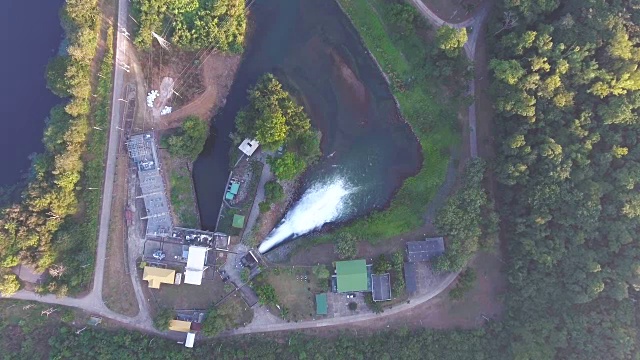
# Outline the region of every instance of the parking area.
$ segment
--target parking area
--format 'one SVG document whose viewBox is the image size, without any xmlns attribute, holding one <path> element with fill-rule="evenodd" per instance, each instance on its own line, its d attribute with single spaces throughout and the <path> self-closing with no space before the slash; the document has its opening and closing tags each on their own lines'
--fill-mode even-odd
<svg viewBox="0 0 640 360">
<path fill-rule="evenodd" d="M 344 293 L 337 293 L 329 292 L 327 295 L 328 313 L 328 317 L 334 317 L 347 316 L 371 312 L 368 308 L 365 302 L 364 293 L 349 293 L 356 296 L 352 298 L 347 298 L 348 294 Z M 353 303 L 357 303 L 357 307 L 354 311 L 349 309 L 349 303 Z"/>
</svg>

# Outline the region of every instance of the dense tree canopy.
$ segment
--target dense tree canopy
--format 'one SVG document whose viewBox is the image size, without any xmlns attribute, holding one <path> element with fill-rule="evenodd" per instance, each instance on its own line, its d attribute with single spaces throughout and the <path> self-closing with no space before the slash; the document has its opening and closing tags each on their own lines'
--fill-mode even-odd
<svg viewBox="0 0 640 360">
<path fill-rule="evenodd" d="M 435 264 L 435 269 L 443 271 L 457 271 L 463 268 L 468 260 L 472 257 L 479 248 L 482 242 L 487 242 L 490 238 L 484 235 L 482 231 L 483 217 L 491 216 L 493 212 L 482 184 L 485 171 L 485 162 L 481 159 L 477 158 L 469 161 L 463 174 L 462 187 L 456 194 L 450 197 L 445 205 L 439 212 L 435 220 L 435 224 L 439 232 L 446 236 L 446 251 L 444 255 L 438 258 Z"/>
<path fill-rule="evenodd" d="M 139 26 L 135 40 L 136 44 L 143 48 L 149 47 L 153 40 L 152 32 L 163 36 L 172 43 L 185 49 L 192 50 L 205 48 L 212 46 L 219 50 L 225 51 L 240 52 L 243 46 L 246 27 L 245 1 L 238 0 L 134 0 L 133 12 L 138 20 Z"/>
<path fill-rule="evenodd" d="M 282 84 L 271 74 L 265 74 L 249 92 L 249 105 L 240 111 L 236 118 L 237 133 L 242 137 L 254 138 L 258 140 L 263 148 L 270 150 L 275 150 L 286 143 L 293 146 L 300 137 L 313 137 L 310 121 L 304 111 L 303 107 L 297 105 L 289 94 L 282 88 Z"/>
<path fill-rule="evenodd" d="M 207 138 L 209 134 L 209 128 L 206 122 L 195 116 L 189 116 L 184 121 L 178 132 L 163 139 L 163 145 L 166 146 L 170 154 L 174 156 L 187 158 L 193 162 L 202 151 Z"/>
<path fill-rule="evenodd" d="M 634 357 L 637 351 L 634 307 L 629 298 L 630 286 L 637 283 L 640 266 L 640 246 L 636 235 L 640 225 L 637 181 L 640 174 L 639 124 L 637 114 L 640 103 L 640 41 L 638 5 L 631 1 L 530 0 L 524 1 L 505 0 L 500 16 L 505 12 L 519 19 L 517 25 L 498 34 L 491 67 L 495 76 L 494 87 L 500 144 L 497 174 L 502 186 L 501 207 L 504 211 L 506 242 L 509 246 L 509 276 L 510 289 L 507 303 L 511 315 L 507 323 L 512 358 L 625 359 Z M 503 26 L 502 19 L 496 19 L 494 34 Z"/>
<path fill-rule="evenodd" d="M 438 47 L 446 53 L 449 57 L 455 57 L 459 55 L 462 48 L 467 41 L 467 33 L 466 28 L 456 29 L 445 25 L 438 28 L 436 35 L 436 39 Z"/>
<path fill-rule="evenodd" d="M 286 152 L 283 156 L 276 158 L 269 158 L 268 162 L 271 167 L 272 172 L 274 173 L 277 179 L 282 180 L 290 180 L 294 178 L 302 172 L 306 168 L 306 164 L 304 160 L 299 157 L 296 153 L 290 152 Z"/>
<path fill-rule="evenodd" d="M 54 281 L 62 284 L 58 289 L 56 283 L 49 283 L 48 291 L 66 292 L 67 284 L 78 285 L 85 280 L 84 275 L 92 272 L 91 268 L 83 270 L 80 266 L 92 262 L 95 239 L 83 238 L 71 257 L 62 255 L 68 244 L 78 239 L 71 239 L 62 230 L 69 224 L 64 220 L 78 210 L 78 196 L 79 182 L 84 173 L 83 155 L 87 147 L 91 119 L 90 114 L 92 94 L 91 79 L 91 67 L 97 50 L 99 9 L 95 0 L 67 0 L 61 14 L 68 42 L 66 57 L 57 57 L 51 60 L 47 70 L 48 85 L 57 95 L 70 97 L 65 106 L 54 107 L 47 121 L 44 139 L 46 152 L 33 157 L 30 180 L 19 204 L 14 204 L 0 211 L 0 258 L 5 265 L 20 261 L 33 264 L 41 270 L 45 270 L 57 261 L 66 261 L 66 267 L 75 270 Z M 110 78 L 110 67 L 104 76 Z"/>
</svg>

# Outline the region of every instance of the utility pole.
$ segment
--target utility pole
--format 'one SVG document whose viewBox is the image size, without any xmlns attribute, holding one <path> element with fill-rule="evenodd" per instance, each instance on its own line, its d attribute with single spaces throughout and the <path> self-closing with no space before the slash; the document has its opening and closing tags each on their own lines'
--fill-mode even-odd
<svg viewBox="0 0 640 360">
<path fill-rule="evenodd" d="M 154 32 L 152 32 L 152 36 L 157 39 L 157 40 L 161 46 L 167 50 L 171 50 L 170 49 L 169 47 L 170 43 L 159 35 Z"/>
</svg>

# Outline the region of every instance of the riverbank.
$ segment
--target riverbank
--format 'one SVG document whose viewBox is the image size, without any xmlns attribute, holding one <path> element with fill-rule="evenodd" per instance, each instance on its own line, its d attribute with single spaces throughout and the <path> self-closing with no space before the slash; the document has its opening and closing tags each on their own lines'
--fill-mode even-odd
<svg viewBox="0 0 640 360">
<path fill-rule="evenodd" d="M 443 183 L 446 175 L 452 150 L 460 141 L 460 135 L 456 128 L 458 112 L 461 105 L 459 99 L 446 98 L 443 93 L 443 85 L 428 74 L 423 79 L 415 77 L 424 72 L 423 53 L 430 50 L 422 35 L 412 30 L 399 35 L 394 30 L 388 5 L 376 0 L 369 2 L 365 0 L 338 0 L 338 3 L 351 20 L 367 47 L 387 76 L 393 94 L 399 104 L 403 117 L 411 126 L 421 145 L 424 157 L 420 173 L 406 180 L 391 202 L 389 208 L 372 214 L 337 230 L 338 233 L 345 232 L 372 243 L 410 231 L 424 224 L 424 213 L 428 204 Z M 316 237 L 315 242 L 329 242 L 336 234 Z"/>
</svg>

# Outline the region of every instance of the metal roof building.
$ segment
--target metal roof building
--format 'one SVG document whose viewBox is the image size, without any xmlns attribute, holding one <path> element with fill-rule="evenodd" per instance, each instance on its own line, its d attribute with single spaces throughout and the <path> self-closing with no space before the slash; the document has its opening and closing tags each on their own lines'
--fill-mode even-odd
<svg viewBox="0 0 640 360">
<path fill-rule="evenodd" d="M 245 154 L 250 157 L 256 150 L 259 146 L 259 142 L 256 140 L 247 138 L 242 142 L 238 148 Z"/>
<path fill-rule="evenodd" d="M 407 242 L 407 256 L 409 262 L 423 261 L 427 261 L 439 256 L 443 254 L 445 249 L 444 246 L 444 240 L 442 236 L 437 238 L 428 238 L 423 241 L 411 241 Z"/>
<path fill-rule="evenodd" d="M 205 247 L 197 246 L 190 246 L 189 248 L 186 268 L 185 273 L 184 283 L 189 284 L 197 285 L 201 285 L 202 280 L 204 271 L 207 267 L 205 266 L 207 255 L 209 248 Z"/>
<path fill-rule="evenodd" d="M 143 199 L 145 205 L 146 213 L 142 218 L 147 220 L 147 225 L 146 234 L 149 236 L 167 236 L 172 225 L 164 182 L 160 173 L 160 169 L 155 141 L 152 133 L 145 133 L 131 136 L 127 143 L 127 147 L 129 155 L 138 168 L 138 176 L 141 193 L 139 197 Z"/>
<path fill-rule="evenodd" d="M 389 272 L 384 274 L 371 274 L 372 291 L 372 295 L 373 301 L 386 301 L 391 300 L 392 296 L 391 291 L 390 280 L 390 276 Z"/>
<path fill-rule="evenodd" d="M 325 293 L 321 293 L 323 294 L 316 294 L 315 298 L 316 300 L 316 314 L 319 315 L 327 315 L 328 311 L 327 294 Z"/>
<path fill-rule="evenodd" d="M 173 331 L 184 332 L 189 332 L 191 329 L 191 322 L 187 321 L 177 320 L 170 320 L 168 329 Z"/>
<path fill-rule="evenodd" d="M 336 262 L 336 270 L 337 292 L 352 292 L 367 291 L 369 290 L 368 271 L 365 259 L 359 259 L 361 260 L 341 261 Z"/>
<path fill-rule="evenodd" d="M 149 288 L 159 289 L 161 283 L 170 284 L 174 284 L 175 274 L 175 270 L 166 269 L 153 267 L 149 266 L 145 266 L 143 273 L 143 280 L 148 282 Z"/>
<path fill-rule="evenodd" d="M 417 280 L 416 278 L 417 274 L 416 263 L 406 262 L 404 264 L 404 274 L 406 291 L 410 294 L 416 293 L 417 289 Z"/>
</svg>

